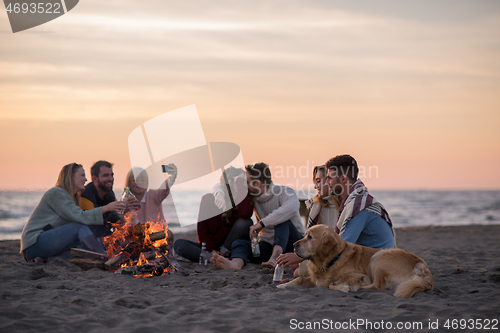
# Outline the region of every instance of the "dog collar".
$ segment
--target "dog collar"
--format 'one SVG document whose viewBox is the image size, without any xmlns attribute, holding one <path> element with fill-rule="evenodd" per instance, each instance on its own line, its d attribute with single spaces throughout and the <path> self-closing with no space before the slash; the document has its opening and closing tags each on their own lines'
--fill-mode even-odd
<svg viewBox="0 0 500 333">
<path fill-rule="evenodd" d="M 342 255 L 343 251 L 340 253 L 335 257 L 327 264 L 325 268 L 322 269 L 323 272 L 326 272 L 330 267 L 334 265 L 334 263 L 338 260 L 341 255 Z"/>
</svg>

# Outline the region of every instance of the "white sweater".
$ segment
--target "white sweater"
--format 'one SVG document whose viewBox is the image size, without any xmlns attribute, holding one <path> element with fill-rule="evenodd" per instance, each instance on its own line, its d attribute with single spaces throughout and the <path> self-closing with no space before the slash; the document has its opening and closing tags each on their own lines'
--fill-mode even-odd
<svg viewBox="0 0 500 333">
<path fill-rule="evenodd" d="M 251 197 L 254 209 L 265 226 L 259 233 L 260 240 L 268 243 L 273 244 L 274 240 L 274 226 L 284 222 L 290 220 L 301 234 L 304 234 L 306 230 L 299 213 L 299 208 L 300 204 L 298 199 L 294 190 L 289 187 L 276 185 L 271 183 L 266 193 L 263 194 L 257 197 Z"/>
</svg>

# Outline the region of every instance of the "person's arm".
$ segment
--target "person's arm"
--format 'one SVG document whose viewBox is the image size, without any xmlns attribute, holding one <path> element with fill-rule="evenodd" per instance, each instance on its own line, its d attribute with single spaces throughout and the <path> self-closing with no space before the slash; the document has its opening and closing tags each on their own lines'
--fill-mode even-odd
<svg viewBox="0 0 500 333">
<path fill-rule="evenodd" d="M 155 194 L 154 197 L 155 202 L 159 205 L 161 205 L 164 199 L 165 200 L 167 198 L 170 193 L 170 189 L 168 186 L 167 181 L 165 181 L 165 188 L 161 188 L 157 190 L 150 190 L 147 192 L 152 192 Z M 148 193 L 144 194 L 147 195 Z"/>
<path fill-rule="evenodd" d="M 103 215 L 102 208 L 100 207 L 90 210 L 85 211 L 81 209 L 72 201 L 69 195 L 66 191 L 61 188 L 54 188 L 51 194 L 51 198 L 47 201 L 49 206 L 60 216 L 67 221 L 76 222 L 89 225 L 103 225 Z"/>
<path fill-rule="evenodd" d="M 288 220 L 295 216 L 297 211 L 299 210 L 300 204 L 298 199 L 294 191 L 290 188 L 286 187 L 282 192 L 279 197 L 279 201 L 280 207 L 276 209 L 264 218 L 262 218 L 262 222 L 266 227 L 271 226 L 275 226 Z"/>
<path fill-rule="evenodd" d="M 220 209 L 225 210 L 226 206 L 224 188 L 218 183 L 214 185 L 212 189 L 212 194 L 214 195 L 215 199 L 215 205 Z"/>
<path fill-rule="evenodd" d="M 172 187 L 176 180 L 178 171 L 177 172 L 177 168 L 174 163 L 168 165 L 172 171 L 168 171 L 169 176 L 167 178 L 164 183 L 163 182 L 164 187 L 162 186 L 158 189 L 155 192 L 155 200 L 158 205 L 162 205 L 160 204 L 167 198 L 170 193 L 170 188 Z"/>
<path fill-rule="evenodd" d="M 368 218 L 369 216 L 366 211 L 361 211 L 355 216 L 347 222 L 345 230 L 341 235 L 341 236 L 345 241 L 356 244 L 357 241 L 360 235 L 365 228 L 368 222 Z"/>
</svg>

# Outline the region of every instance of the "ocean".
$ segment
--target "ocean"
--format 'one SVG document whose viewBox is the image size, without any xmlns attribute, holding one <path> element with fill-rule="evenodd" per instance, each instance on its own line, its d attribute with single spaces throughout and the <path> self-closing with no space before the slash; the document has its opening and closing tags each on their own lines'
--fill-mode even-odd
<svg viewBox="0 0 500 333">
<path fill-rule="evenodd" d="M 419 226 L 483 225 L 488 224 L 500 224 L 500 191 L 436 191 L 421 190 L 417 191 L 371 191 L 372 195 L 386 207 L 396 228 Z M 44 192 L 0 191 L 0 240 L 20 239 L 22 230 L 30 215 L 42 196 Z M 196 230 L 195 223 L 181 228 L 178 219 L 196 220 L 199 202 L 197 200 L 199 193 L 195 192 L 185 192 L 180 200 L 176 199 L 176 205 L 169 196 L 163 203 L 164 214 L 169 223 L 169 228 L 176 234 Z M 304 199 L 311 197 L 315 194 L 298 193 L 299 198 Z M 116 191 L 118 197 L 121 191 Z"/>
</svg>

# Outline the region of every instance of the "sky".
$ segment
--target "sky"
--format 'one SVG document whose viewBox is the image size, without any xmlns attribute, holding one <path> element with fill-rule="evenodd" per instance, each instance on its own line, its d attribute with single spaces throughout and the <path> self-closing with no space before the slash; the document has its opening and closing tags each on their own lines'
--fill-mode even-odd
<svg viewBox="0 0 500 333">
<path fill-rule="evenodd" d="M 207 142 L 230 142 L 239 145 L 245 163 L 266 162 L 271 166 L 275 183 L 296 187 L 311 186 L 311 168 L 341 153 L 355 156 L 362 171 L 361 177 L 370 190 L 449 190 L 500 189 L 500 96 L 500 1 L 293 1 L 176 1 L 84 0 L 65 15 L 45 24 L 22 32 L 12 33 L 6 12 L 0 10 L 0 190 L 45 190 L 53 186 L 63 165 L 74 162 L 83 164 L 89 177 L 91 164 L 101 158 L 114 163 L 115 189 L 122 188 L 129 167 L 128 135 L 148 120 L 170 111 L 195 104 Z"/>
</svg>

